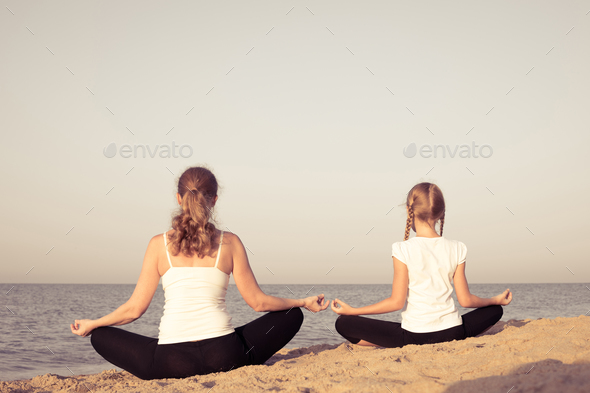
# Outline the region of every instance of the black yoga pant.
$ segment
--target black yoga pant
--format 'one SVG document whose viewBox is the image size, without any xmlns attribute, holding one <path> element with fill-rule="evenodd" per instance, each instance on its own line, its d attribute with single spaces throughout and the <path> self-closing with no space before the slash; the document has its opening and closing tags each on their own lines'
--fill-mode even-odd
<svg viewBox="0 0 590 393">
<path fill-rule="evenodd" d="M 336 331 L 353 344 L 357 344 L 361 339 L 374 344 L 389 348 L 402 347 L 409 344 L 429 344 L 456 340 L 460 340 L 478 335 L 499 321 L 503 313 L 502 306 L 495 305 L 477 309 L 462 315 L 463 324 L 455 327 L 439 331 L 426 333 L 413 333 L 401 328 L 400 323 L 379 320 L 358 316 L 340 315 L 335 323 Z"/>
<path fill-rule="evenodd" d="M 299 330 L 303 321 L 303 313 L 299 307 L 284 311 L 270 312 L 243 326 L 236 328 L 235 332 L 219 337 L 192 342 L 158 345 L 158 339 L 144 336 L 113 327 L 100 327 L 92 331 L 91 343 L 94 348 L 104 359 L 144 380 L 167 378 L 183 378 L 191 376 L 226 371 L 243 366 L 262 364 L 291 340 Z"/>
</svg>

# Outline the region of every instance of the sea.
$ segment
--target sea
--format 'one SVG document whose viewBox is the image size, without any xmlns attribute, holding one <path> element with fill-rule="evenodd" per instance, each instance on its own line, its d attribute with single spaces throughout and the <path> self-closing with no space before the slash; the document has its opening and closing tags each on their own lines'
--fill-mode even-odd
<svg viewBox="0 0 590 393">
<path fill-rule="evenodd" d="M 88 337 L 83 338 L 72 333 L 69 325 L 76 319 L 96 319 L 111 312 L 128 300 L 134 290 L 135 284 L 0 284 L 1 319 L 0 328 L 0 381 L 28 379 L 48 373 L 66 376 L 97 373 L 109 369 L 120 369 L 107 362 L 95 352 Z M 590 284 L 573 283 L 569 284 L 470 284 L 471 292 L 481 297 L 491 297 L 510 287 L 513 293 L 513 302 L 505 307 L 502 320 L 574 317 L 590 314 Z M 266 294 L 282 297 L 299 298 L 323 292 L 328 300 L 337 297 L 353 306 L 370 305 L 391 295 L 391 284 L 359 285 L 260 285 Z M 334 325 L 337 315 L 329 309 L 314 314 L 304 309 L 305 320 L 299 333 L 287 344 L 286 348 L 306 347 L 318 344 L 338 344 L 345 341 L 335 330 Z M 164 303 L 164 294 L 160 285 L 148 310 L 139 320 L 118 327 L 147 336 L 156 337 Z M 245 303 L 235 285 L 229 285 L 226 301 L 235 328 L 263 315 L 254 311 Z M 378 319 L 401 322 L 400 312 L 371 316 Z M 461 314 L 470 311 L 460 307 L 456 301 Z"/>
</svg>

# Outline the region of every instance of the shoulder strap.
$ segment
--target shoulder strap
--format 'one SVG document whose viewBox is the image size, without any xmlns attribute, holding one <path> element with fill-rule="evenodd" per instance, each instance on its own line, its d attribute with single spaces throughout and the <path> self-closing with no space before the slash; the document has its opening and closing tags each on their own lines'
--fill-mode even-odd
<svg viewBox="0 0 590 393">
<path fill-rule="evenodd" d="M 163 235 L 164 239 L 165 246 L 167 257 L 171 268 L 172 267 L 173 267 L 171 263 L 169 252 L 167 246 L 167 238 L 166 233 L 165 231 Z"/>
<path fill-rule="evenodd" d="M 223 238 L 223 231 L 221 231 L 219 243 L 219 245 L 215 267 L 219 266 L 218 265 L 219 260 L 220 256 L 221 249 Z"/>
</svg>

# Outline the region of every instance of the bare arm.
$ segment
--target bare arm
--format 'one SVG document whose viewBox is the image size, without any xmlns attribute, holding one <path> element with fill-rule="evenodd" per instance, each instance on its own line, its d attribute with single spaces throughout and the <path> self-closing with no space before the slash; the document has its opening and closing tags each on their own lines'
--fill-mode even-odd
<svg viewBox="0 0 590 393">
<path fill-rule="evenodd" d="M 481 298 L 470 293 L 465 273 L 465 263 L 458 264 L 458 266 L 454 274 L 453 281 L 457 299 L 462 307 L 469 308 L 478 308 L 493 305 L 508 305 L 512 299 L 512 294 L 509 289 L 505 290 L 503 293 L 491 298 Z"/>
<path fill-rule="evenodd" d="M 408 270 L 406 265 L 393 256 L 394 273 L 391 296 L 377 303 L 367 306 L 356 308 L 352 307 L 336 298 L 332 303 L 332 310 L 340 315 L 360 315 L 383 314 L 399 310 L 404 307 L 406 300 L 409 282 Z"/>
<path fill-rule="evenodd" d="M 102 326 L 115 326 L 127 324 L 141 317 L 148 308 L 159 283 L 160 276 L 157 267 L 158 262 L 157 253 L 158 246 L 164 247 L 159 235 L 151 239 L 145 254 L 142 269 L 134 291 L 129 300 L 111 313 L 96 320 L 75 320 L 75 324 L 70 325 L 72 333 L 82 336 L 86 336 L 90 334 L 92 330 Z"/>
<path fill-rule="evenodd" d="M 236 285 L 240 293 L 248 305 L 257 312 L 261 312 L 287 310 L 296 307 L 305 307 L 313 312 L 317 312 L 326 309 L 330 303 L 324 300 L 324 295 L 313 296 L 303 299 L 295 299 L 275 297 L 266 294 L 262 291 L 257 282 L 249 263 L 245 248 L 237 235 L 228 233 L 226 237 L 230 240 L 230 248 L 233 260 L 233 274 Z"/>
</svg>

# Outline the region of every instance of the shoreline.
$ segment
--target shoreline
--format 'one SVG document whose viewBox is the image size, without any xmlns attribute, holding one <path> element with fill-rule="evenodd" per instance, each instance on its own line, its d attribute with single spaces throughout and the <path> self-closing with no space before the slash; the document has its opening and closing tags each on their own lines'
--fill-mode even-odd
<svg viewBox="0 0 590 393">
<path fill-rule="evenodd" d="M 167 379 L 144 381 L 125 371 L 107 370 L 97 374 L 70 376 L 46 374 L 25 380 L 0 381 L 0 391 L 8 393 L 59 392 L 193 392 L 279 391 L 286 392 L 404 392 L 421 391 L 450 393 L 479 391 L 520 392 L 530 391 L 541 392 L 565 391 L 572 392 L 590 392 L 590 325 L 590 317 L 583 315 L 573 318 L 501 321 L 480 336 L 458 341 L 424 345 L 409 345 L 402 348 L 381 348 L 363 347 L 347 343 L 339 344 L 320 344 L 305 348 L 282 349 L 263 365 L 244 367 L 224 373 L 218 373 L 181 379 Z"/>
</svg>

